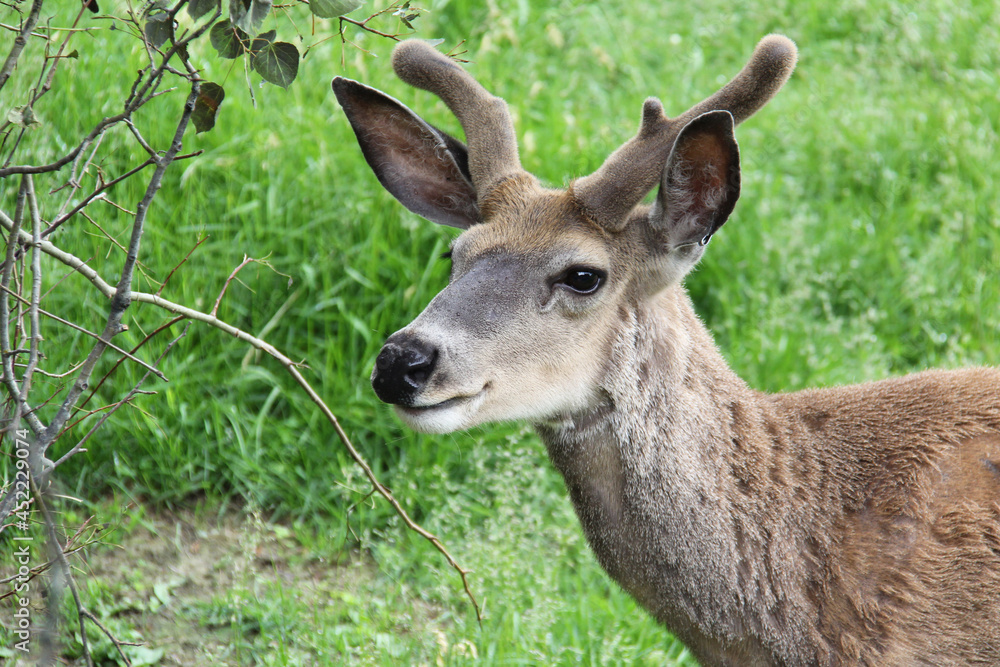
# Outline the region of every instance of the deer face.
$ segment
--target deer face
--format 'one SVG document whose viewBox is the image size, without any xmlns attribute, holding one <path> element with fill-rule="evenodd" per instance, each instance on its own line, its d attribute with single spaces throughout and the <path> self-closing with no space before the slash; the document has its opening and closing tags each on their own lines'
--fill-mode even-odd
<svg viewBox="0 0 1000 667">
<path fill-rule="evenodd" d="M 408 208 L 436 222 L 466 229 L 451 246 L 452 271 L 449 284 L 412 323 L 389 337 L 377 358 L 372 377 L 373 388 L 412 429 L 444 433 L 490 421 L 515 420 L 543 422 L 592 408 L 601 400 L 601 379 L 610 360 L 610 347 L 623 315 L 678 281 L 699 260 L 706 242 L 725 221 L 739 196 L 739 160 L 733 125 L 760 107 L 788 76 L 794 61 L 794 45 L 773 36 L 762 41 L 748 67 L 721 91 L 674 121 L 667 119 L 658 100 L 646 100 L 639 134 L 613 154 L 595 174 L 575 181 L 567 191 L 545 190 L 521 168 L 505 103 L 490 95 L 463 70 L 423 42 L 403 42 L 393 54 L 393 66 L 402 79 L 438 94 L 460 118 L 469 146 L 431 126 L 399 102 L 367 86 L 339 77 L 332 83 L 366 157 L 382 184 Z M 660 191 L 652 207 L 638 203 L 659 182 Z"/>
<path fill-rule="evenodd" d="M 517 419 L 536 421 L 585 408 L 595 400 L 593 393 L 603 366 L 600 350 L 605 347 L 616 304 L 625 285 L 612 244 L 598 232 L 572 216 L 571 203 L 563 194 L 540 192 L 513 211 L 504 211 L 503 221 L 476 224 L 454 241 L 451 252 L 452 272 L 449 284 L 410 325 L 389 337 L 379 356 L 371 379 L 379 398 L 396 405 L 399 416 L 413 429 L 438 432 L 456 430 L 489 421 Z M 554 219 L 564 221 L 559 231 L 546 222 Z"/>
</svg>

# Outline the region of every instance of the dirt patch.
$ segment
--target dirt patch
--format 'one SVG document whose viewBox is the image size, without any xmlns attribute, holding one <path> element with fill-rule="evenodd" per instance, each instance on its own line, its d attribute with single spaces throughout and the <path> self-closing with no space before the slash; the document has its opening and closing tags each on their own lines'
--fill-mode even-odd
<svg viewBox="0 0 1000 667">
<path fill-rule="evenodd" d="M 90 597 L 89 607 L 120 639 L 141 642 L 148 664 L 164 665 L 251 665 L 261 662 L 262 650 L 253 643 L 264 619 L 252 610 L 259 608 L 262 600 L 289 595 L 298 608 L 326 604 L 350 591 L 359 591 L 378 574 L 374 564 L 354 553 L 339 563 L 314 557 L 301 547 L 287 527 L 267 525 L 251 516 L 233 514 L 205 517 L 182 511 L 146 514 L 138 526 L 110 534 L 107 546 L 91 549 L 84 559 L 74 559 L 79 587 L 86 586 Z M 315 664 L 315 657 L 305 654 L 291 664 Z M 272 615 L 281 621 L 280 608 Z"/>
</svg>

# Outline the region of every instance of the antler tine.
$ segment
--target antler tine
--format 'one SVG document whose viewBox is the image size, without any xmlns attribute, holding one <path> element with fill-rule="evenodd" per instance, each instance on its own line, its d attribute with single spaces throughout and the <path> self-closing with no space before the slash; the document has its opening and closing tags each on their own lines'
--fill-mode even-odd
<svg viewBox="0 0 1000 667">
<path fill-rule="evenodd" d="M 397 45 L 392 54 L 392 64 L 397 76 L 406 83 L 433 93 L 442 99 L 457 118 L 465 131 L 469 156 L 469 171 L 481 203 L 495 185 L 508 176 L 523 172 L 519 159 L 516 138 L 506 102 L 490 93 L 462 68 L 427 43 L 417 40 L 408 40 Z"/>
<path fill-rule="evenodd" d="M 746 66 L 728 84 L 711 96 L 674 119 L 663 117 L 660 102 L 650 97 L 644 104 L 642 123 L 638 134 L 612 154 L 596 172 L 573 183 L 572 190 L 577 201 L 594 221 L 610 229 L 618 229 L 624 226 L 628 212 L 659 182 L 664 165 L 678 133 L 689 122 L 703 113 L 715 110 L 728 110 L 738 124 L 760 109 L 783 85 L 791 75 L 797 59 L 797 50 L 791 39 L 772 33 L 760 41 Z"/>
<path fill-rule="evenodd" d="M 765 105 L 787 81 L 795 67 L 797 56 L 797 48 L 791 40 L 780 34 L 770 34 L 761 39 L 746 66 L 724 87 L 674 120 L 681 127 L 701 114 L 715 110 L 727 110 L 733 115 L 735 124 L 739 124 Z"/>
<path fill-rule="evenodd" d="M 570 186 L 573 197 L 592 220 L 607 228 L 616 229 L 624 226 L 627 214 L 658 182 L 666 161 L 669 144 L 677 133 L 672 121 L 665 116 L 661 102 L 655 98 L 649 98 L 644 102 L 640 127 L 637 134 L 608 157 L 599 169 L 591 175 L 577 179 Z"/>
</svg>

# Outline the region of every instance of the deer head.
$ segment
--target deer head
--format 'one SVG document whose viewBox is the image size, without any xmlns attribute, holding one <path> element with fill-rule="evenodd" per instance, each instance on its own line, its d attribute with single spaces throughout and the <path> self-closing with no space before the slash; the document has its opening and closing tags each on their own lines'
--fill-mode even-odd
<svg viewBox="0 0 1000 667">
<path fill-rule="evenodd" d="M 573 181 L 566 190 L 546 189 L 521 167 L 514 130 L 504 101 L 490 94 L 461 67 L 422 41 L 399 43 L 392 56 L 393 69 L 403 81 L 436 94 L 447 104 L 465 130 L 467 145 L 421 119 L 400 102 L 368 86 L 338 76 L 332 86 L 354 130 L 367 161 L 384 187 L 409 209 L 432 221 L 466 230 L 451 245 L 451 281 L 413 322 L 388 338 L 377 359 L 371 382 L 380 399 L 395 405 L 400 418 L 415 430 L 444 433 L 490 421 L 521 420 L 542 423 L 593 408 L 602 400 L 601 381 L 615 327 L 625 314 L 654 300 L 667 288 L 677 285 L 702 256 L 706 243 L 731 214 L 740 192 L 739 154 L 733 128 L 765 104 L 789 77 L 796 59 L 795 45 L 784 36 L 770 35 L 761 40 L 745 68 L 721 90 L 677 117 L 667 118 L 657 98 L 645 100 L 638 133 L 611 155 L 595 173 Z M 659 183 L 659 191 L 652 206 L 640 202 Z"/>
</svg>

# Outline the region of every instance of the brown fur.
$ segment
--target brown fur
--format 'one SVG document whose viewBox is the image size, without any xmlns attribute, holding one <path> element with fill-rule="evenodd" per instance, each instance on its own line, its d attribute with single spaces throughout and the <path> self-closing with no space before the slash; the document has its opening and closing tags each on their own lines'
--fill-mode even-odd
<svg viewBox="0 0 1000 667">
<path fill-rule="evenodd" d="M 761 106 L 789 76 L 796 52 L 788 39 L 765 37 L 745 70 L 720 92 L 670 122 L 655 99 L 645 102 L 641 130 L 598 170 L 563 192 L 543 189 L 519 167 L 505 104 L 426 45 L 401 45 L 393 64 L 404 79 L 441 95 L 458 116 L 470 137 L 469 150 L 378 91 L 340 78 L 333 84 L 373 168 L 385 186 L 410 208 L 438 222 L 468 228 L 454 243 L 452 280 L 415 321 L 389 338 L 372 373 L 375 389 L 415 429 L 444 432 L 495 420 L 524 419 L 534 423 L 565 482 L 587 538 L 603 568 L 650 613 L 680 637 L 704 665 L 1000 665 L 1000 369 L 928 372 L 856 386 L 766 396 L 750 388 L 727 367 L 680 283 L 701 256 L 708 238 L 724 223 L 739 195 L 739 157 L 732 126 Z M 659 181 L 661 188 L 652 207 L 637 203 Z"/>
<path fill-rule="evenodd" d="M 858 386 L 769 396 L 751 390 L 724 365 L 681 289 L 669 291 L 652 308 L 632 310 L 633 322 L 619 331 L 603 382 L 612 408 L 581 427 L 571 420 L 539 427 L 554 464 L 564 475 L 583 527 L 602 565 L 627 591 L 690 645 L 703 664 L 886 665 L 996 664 L 1000 659 L 1000 483 L 1000 371 L 988 369 L 948 372 L 935 371 Z M 594 461 L 600 461 L 601 475 L 593 474 Z"/>
</svg>

